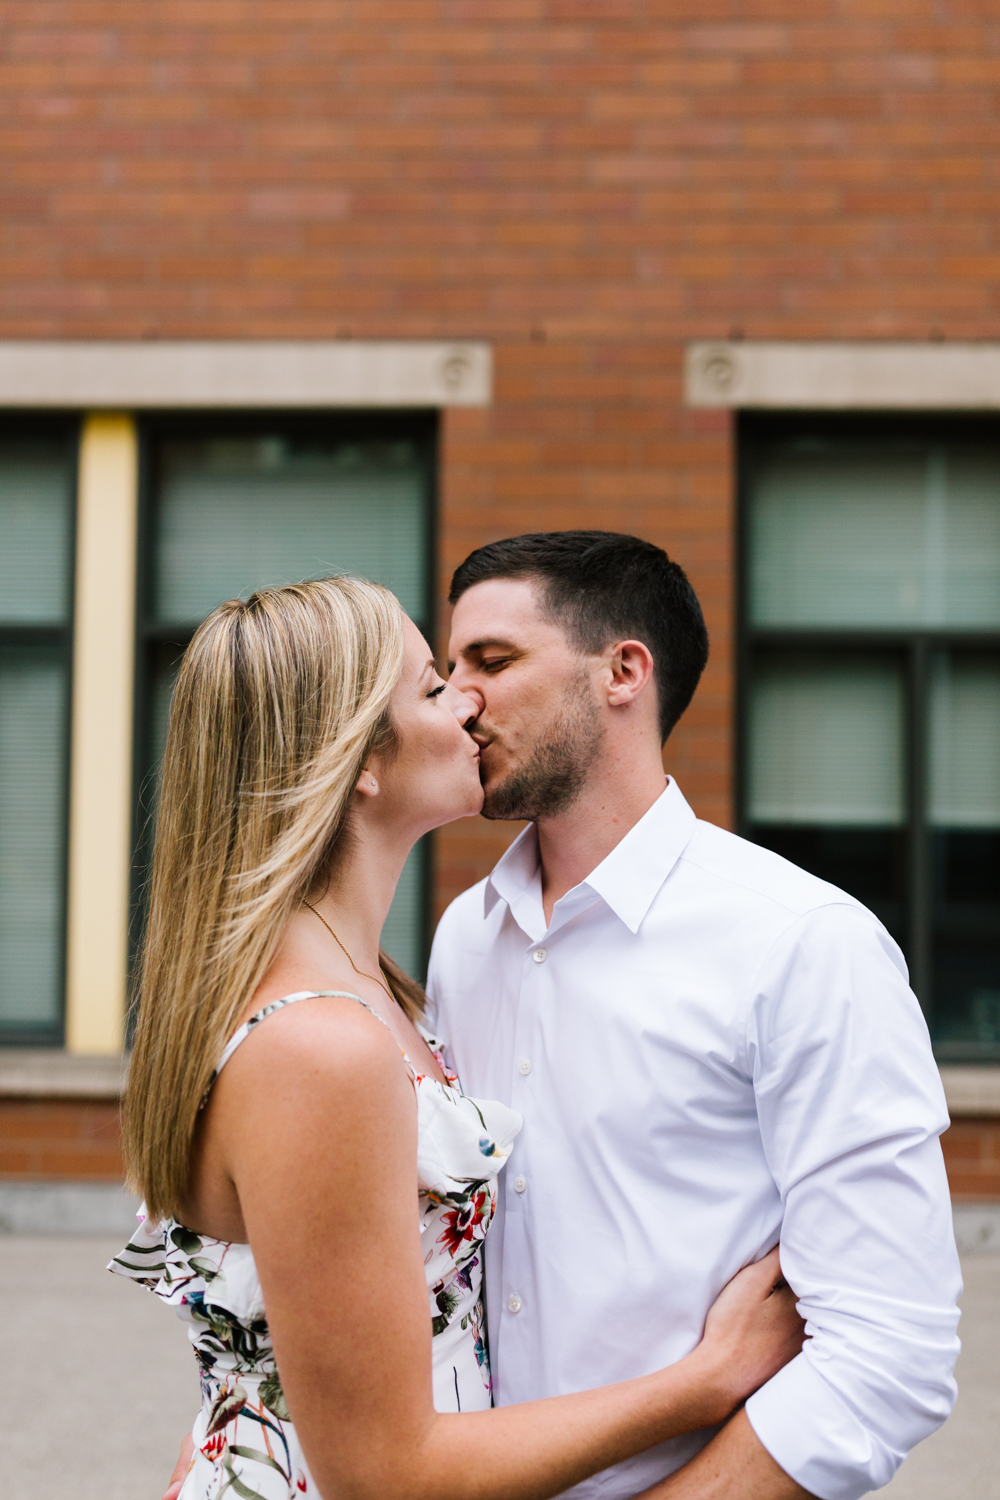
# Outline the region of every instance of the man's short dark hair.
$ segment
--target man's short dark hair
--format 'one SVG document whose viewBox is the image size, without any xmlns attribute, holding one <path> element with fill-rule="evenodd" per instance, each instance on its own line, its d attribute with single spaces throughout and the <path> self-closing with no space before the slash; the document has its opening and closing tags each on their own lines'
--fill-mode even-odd
<svg viewBox="0 0 1000 1500">
<path fill-rule="evenodd" d="M 571 641 L 585 654 L 597 654 L 614 641 L 634 639 L 645 643 L 653 656 L 661 735 L 664 742 L 691 700 L 708 657 L 708 637 L 698 599 L 682 569 L 661 548 L 634 536 L 597 530 L 527 534 L 494 542 L 472 552 L 454 573 L 448 600 L 453 604 L 473 585 L 493 579 L 536 579 L 542 587 L 542 603 L 547 615 L 565 629 Z"/>
</svg>

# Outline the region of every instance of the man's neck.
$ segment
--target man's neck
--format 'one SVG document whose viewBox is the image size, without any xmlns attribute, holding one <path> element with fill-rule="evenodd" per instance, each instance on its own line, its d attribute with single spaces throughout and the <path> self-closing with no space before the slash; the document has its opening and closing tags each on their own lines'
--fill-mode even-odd
<svg viewBox="0 0 1000 1500">
<path fill-rule="evenodd" d="M 586 879 L 648 811 L 665 789 L 663 767 L 655 760 L 640 766 L 624 767 L 615 762 L 604 763 L 566 812 L 537 821 L 544 912 L 547 925 L 551 920 L 553 907 L 562 896 Z"/>
</svg>

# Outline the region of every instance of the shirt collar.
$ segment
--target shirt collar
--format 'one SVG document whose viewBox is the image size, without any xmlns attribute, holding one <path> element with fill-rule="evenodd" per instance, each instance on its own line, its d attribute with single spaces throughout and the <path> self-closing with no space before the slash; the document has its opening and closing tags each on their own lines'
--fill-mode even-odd
<svg viewBox="0 0 1000 1500">
<path fill-rule="evenodd" d="M 652 901 L 693 835 L 696 817 L 673 778 L 668 778 L 664 792 L 583 883 L 558 901 L 553 916 L 553 926 L 564 904 L 576 906 L 588 891 L 600 897 L 634 935 L 639 929 Z M 487 880 L 484 896 L 485 915 L 489 913 L 498 900 L 505 901 L 520 926 L 530 932 L 538 923 L 530 919 L 540 908 L 540 877 L 537 835 L 533 824 L 528 826 L 509 847 Z"/>
<path fill-rule="evenodd" d="M 495 866 L 487 880 L 484 895 L 484 913 L 487 917 L 499 899 L 503 900 L 524 930 L 531 932 L 538 926 L 537 918 L 533 920 L 533 908 L 541 909 L 540 871 L 536 828 L 533 823 L 522 830 Z"/>
</svg>

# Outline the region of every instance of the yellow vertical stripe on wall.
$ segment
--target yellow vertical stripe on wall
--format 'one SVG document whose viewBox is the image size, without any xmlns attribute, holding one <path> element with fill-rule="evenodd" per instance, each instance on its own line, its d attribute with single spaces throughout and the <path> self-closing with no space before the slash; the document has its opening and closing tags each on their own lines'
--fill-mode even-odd
<svg viewBox="0 0 1000 1500">
<path fill-rule="evenodd" d="M 125 414 L 91 414 L 83 423 L 79 460 L 70 799 L 66 1046 L 71 1053 L 101 1055 L 120 1052 L 124 1039 L 131 821 L 135 587 L 138 475 L 136 422 Z"/>
</svg>

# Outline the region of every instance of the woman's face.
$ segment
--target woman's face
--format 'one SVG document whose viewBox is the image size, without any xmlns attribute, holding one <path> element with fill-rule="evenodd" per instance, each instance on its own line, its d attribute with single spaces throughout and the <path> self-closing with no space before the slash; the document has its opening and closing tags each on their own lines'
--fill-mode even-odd
<svg viewBox="0 0 1000 1500">
<path fill-rule="evenodd" d="M 456 818 L 478 814 L 484 801 L 479 775 L 479 747 L 462 726 L 474 719 L 480 705 L 442 680 L 435 670 L 431 651 L 416 626 L 407 618 L 403 671 L 392 698 L 391 712 L 399 740 L 399 751 L 391 761 L 374 755 L 369 768 L 379 784 L 379 793 L 370 812 L 404 824 L 418 836 Z"/>
</svg>

